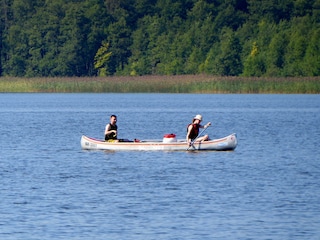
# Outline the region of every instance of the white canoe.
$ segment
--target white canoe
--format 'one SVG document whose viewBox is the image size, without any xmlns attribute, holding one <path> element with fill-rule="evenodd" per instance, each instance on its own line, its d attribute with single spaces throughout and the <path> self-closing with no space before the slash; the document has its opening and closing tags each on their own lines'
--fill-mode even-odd
<svg viewBox="0 0 320 240">
<path fill-rule="evenodd" d="M 81 145 L 82 149 L 91 150 L 123 150 L 152 151 L 150 150 L 159 151 L 167 151 L 206 150 L 225 151 L 230 150 L 234 150 L 237 145 L 237 137 L 235 133 L 230 135 L 223 138 L 206 141 L 200 143 L 198 142 L 194 143 L 189 149 L 185 140 L 179 140 L 175 142 L 164 142 L 161 140 L 142 140 L 139 142 L 104 142 L 106 141 L 88 137 L 83 135 L 81 138 Z"/>
</svg>

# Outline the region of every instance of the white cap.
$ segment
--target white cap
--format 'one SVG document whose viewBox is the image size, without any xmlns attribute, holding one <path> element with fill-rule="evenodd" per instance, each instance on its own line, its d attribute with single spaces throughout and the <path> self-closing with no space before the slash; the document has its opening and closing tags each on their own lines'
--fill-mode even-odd
<svg viewBox="0 0 320 240">
<path fill-rule="evenodd" d="M 199 115 L 197 115 L 193 118 L 201 121 L 202 121 L 202 116 L 198 114 Z"/>
</svg>

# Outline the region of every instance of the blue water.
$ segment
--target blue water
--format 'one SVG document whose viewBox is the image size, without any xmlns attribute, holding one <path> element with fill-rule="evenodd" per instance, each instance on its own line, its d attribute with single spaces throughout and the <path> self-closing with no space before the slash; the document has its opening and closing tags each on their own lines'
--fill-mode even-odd
<svg viewBox="0 0 320 240">
<path fill-rule="evenodd" d="M 320 95 L 241 95 L 147 94 L 0 94 L 0 142 L 1 146 L 0 165 L 0 239 L 155 239 L 320 239 Z M 212 138 L 222 137 L 234 132 L 238 135 L 239 144 L 234 152 L 120 152 L 86 151 L 80 149 L 81 133 L 101 139 L 110 114 L 118 115 L 119 138 L 160 139 L 167 133 L 176 133 L 178 138 L 184 138 L 187 125 L 195 114 L 202 114 L 205 122 L 212 121 L 212 126 L 205 131 Z"/>
</svg>

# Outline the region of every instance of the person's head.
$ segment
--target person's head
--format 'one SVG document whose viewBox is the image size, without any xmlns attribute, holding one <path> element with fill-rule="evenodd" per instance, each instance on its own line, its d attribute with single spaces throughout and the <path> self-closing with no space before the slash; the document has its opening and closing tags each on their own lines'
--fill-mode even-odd
<svg viewBox="0 0 320 240">
<path fill-rule="evenodd" d="M 117 116 L 115 115 L 111 115 L 110 118 L 110 122 L 111 124 L 115 124 L 117 121 Z"/>
<path fill-rule="evenodd" d="M 200 123 L 202 120 L 202 116 L 200 114 L 196 115 L 193 119 L 193 123 Z"/>
</svg>

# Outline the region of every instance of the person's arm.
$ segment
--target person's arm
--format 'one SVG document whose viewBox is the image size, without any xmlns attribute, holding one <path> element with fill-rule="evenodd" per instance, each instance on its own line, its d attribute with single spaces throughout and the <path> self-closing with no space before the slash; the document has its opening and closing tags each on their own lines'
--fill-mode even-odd
<svg viewBox="0 0 320 240">
<path fill-rule="evenodd" d="M 206 128 L 210 126 L 211 124 L 211 122 L 209 122 L 203 126 L 199 126 L 202 128 Z"/>
<path fill-rule="evenodd" d="M 191 143 L 191 138 L 189 137 L 193 127 L 191 124 L 188 128 L 188 131 L 186 137 L 186 141 L 188 145 L 189 147 Z"/>
<path fill-rule="evenodd" d="M 107 135 L 111 132 L 109 132 L 110 126 L 110 124 L 107 124 L 105 128 L 105 130 L 104 134 Z"/>
</svg>

